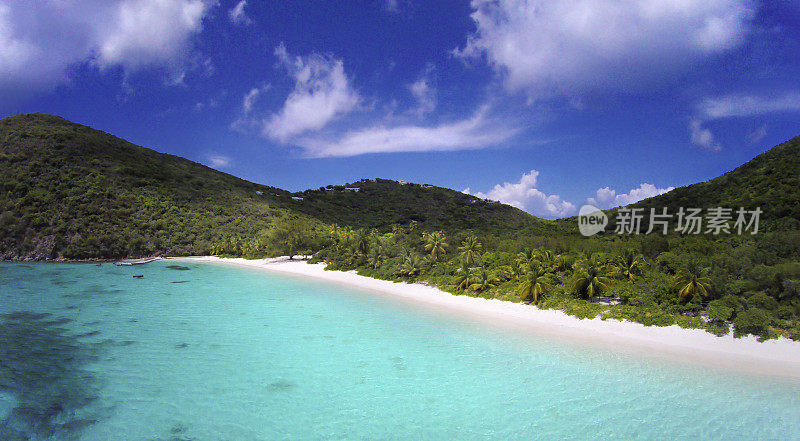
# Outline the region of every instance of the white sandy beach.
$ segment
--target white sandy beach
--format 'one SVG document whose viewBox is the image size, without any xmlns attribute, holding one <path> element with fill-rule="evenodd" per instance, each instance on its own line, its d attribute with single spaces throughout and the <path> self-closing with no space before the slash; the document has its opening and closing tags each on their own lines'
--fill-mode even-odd
<svg viewBox="0 0 800 441">
<path fill-rule="evenodd" d="M 800 343 L 783 338 L 760 343 L 752 336 L 736 339 L 730 334 L 724 337 L 717 337 L 703 330 L 681 328 L 676 325 L 668 327 L 649 327 L 633 322 L 600 319 L 582 320 L 554 310 L 541 310 L 533 306 L 494 299 L 490 300 L 466 296 L 456 296 L 433 287 L 420 284 L 398 283 L 361 276 L 353 272 L 325 271 L 323 263 L 311 265 L 304 261 L 290 261 L 286 258 L 251 260 L 236 258 L 226 259 L 205 256 L 169 259 L 232 264 L 324 280 L 386 295 L 424 307 L 473 318 L 493 324 L 543 336 L 627 352 L 644 353 L 649 356 L 658 357 L 757 374 L 789 378 L 800 380 Z"/>
</svg>

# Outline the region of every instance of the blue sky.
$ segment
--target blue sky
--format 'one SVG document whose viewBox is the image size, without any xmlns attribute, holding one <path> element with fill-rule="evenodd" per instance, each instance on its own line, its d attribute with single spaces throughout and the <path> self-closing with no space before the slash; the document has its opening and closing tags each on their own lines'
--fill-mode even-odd
<svg viewBox="0 0 800 441">
<path fill-rule="evenodd" d="M 52 113 L 109 132 L 143 146 L 185 157 L 253 181 L 296 191 L 377 176 L 435 184 L 506 202 L 548 219 L 572 215 L 587 201 L 605 207 L 633 202 L 676 187 L 713 178 L 740 165 L 774 145 L 800 134 L 800 6 L 795 2 L 762 2 L 746 0 L 603 0 L 393 1 L 373 2 L 197 0 L 67 0 L 35 2 L 12 0 L 0 4 L 0 116 L 32 112 Z"/>
</svg>

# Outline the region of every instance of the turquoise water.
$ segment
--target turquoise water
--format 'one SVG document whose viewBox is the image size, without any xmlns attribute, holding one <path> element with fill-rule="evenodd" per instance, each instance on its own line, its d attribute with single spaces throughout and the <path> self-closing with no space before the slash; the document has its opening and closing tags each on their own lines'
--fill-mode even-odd
<svg viewBox="0 0 800 441">
<path fill-rule="evenodd" d="M 0 264 L 0 439 L 115 440 L 392 440 L 553 439 L 682 440 L 800 440 L 800 383 L 756 377 L 593 349 L 533 337 L 420 309 L 362 291 L 243 268 L 194 263 L 157 262 L 137 267 L 83 264 Z"/>
</svg>

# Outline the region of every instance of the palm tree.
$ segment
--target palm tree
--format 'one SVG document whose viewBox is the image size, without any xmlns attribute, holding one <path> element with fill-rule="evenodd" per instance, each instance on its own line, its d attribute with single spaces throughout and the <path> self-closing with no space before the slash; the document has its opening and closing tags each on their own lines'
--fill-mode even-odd
<svg viewBox="0 0 800 441">
<path fill-rule="evenodd" d="M 640 273 L 640 267 L 643 262 L 643 257 L 631 249 L 627 249 L 615 259 L 616 272 L 621 277 L 630 281 L 634 280 L 636 275 Z"/>
<path fill-rule="evenodd" d="M 541 267 L 535 267 L 533 265 L 527 273 L 523 281 L 519 286 L 518 291 L 525 301 L 530 301 L 531 303 L 538 304 L 541 296 L 545 291 L 550 275 L 544 271 Z"/>
<path fill-rule="evenodd" d="M 371 246 L 371 236 L 369 232 L 365 229 L 359 229 L 355 234 L 353 242 L 354 251 L 361 256 L 367 256 L 368 253 Z"/>
<path fill-rule="evenodd" d="M 445 248 L 449 246 L 446 242 L 446 238 L 441 231 L 437 231 L 430 233 L 425 233 L 424 237 L 427 243 L 425 245 L 425 250 L 430 252 L 430 256 L 434 261 L 438 260 L 439 256 L 446 253 Z"/>
<path fill-rule="evenodd" d="M 708 276 L 709 268 L 702 268 L 694 262 L 686 268 L 679 271 L 674 277 L 674 285 L 679 297 L 682 299 L 699 294 L 703 297 L 708 297 L 711 290 L 711 280 Z"/>
<path fill-rule="evenodd" d="M 482 248 L 481 243 L 473 236 L 468 236 L 462 243 L 461 247 L 458 248 L 461 252 L 461 258 L 469 264 L 474 264 L 477 256 L 479 255 Z"/>
<path fill-rule="evenodd" d="M 544 249 L 540 249 L 535 252 L 535 258 L 541 265 L 545 269 L 551 269 L 554 265 L 555 261 L 553 251 Z"/>
<path fill-rule="evenodd" d="M 596 262 L 592 261 L 584 261 L 577 271 L 577 277 L 573 285 L 573 293 L 589 298 L 598 296 L 607 289 L 608 280 L 603 267 Z"/>
<path fill-rule="evenodd" d="M 419 274 L 421 264 L 420 259 L 415 255 L 409 252 L 405 257 L 401 265 L 400 270 L 400 274 L 403 276 L 412 277 Z"/>
<path fill-rule="evenodd" d="M 561 254 L 556 257 L 555 265 L 554 263 L 554 269 L 557 271 L 565 271 L 573 266 L 574 260 L 570 255 L 565 254 Z"/>
<path fill-rule="evenodd" d="M 504 274 L 504 278 L 508 280 L 512 279 L 518 276 L 523 274 L 523 265 L 516 260 L 509 262 L 509 264 L 504 266 L 500 269 Z"/>
<path fill-rule="evenodd" d="M 367 262 L 370 267 L 374 269 L 379 268 L 383 264 L 384 258 L 383 254 L 379 248 L 380 247 L 372 247 Z"/>
<path fill-rule="evenodd" d="M 469 288 L 474 291 L 478 292 L 482 292 L 495 287 L 499 284 L 499 280 L 488 272 L 486 268 L 483 266 L 472 284 L 470 284 Z"/>
<path fill-rule="evenodd" d="M 461 290 L 465 290 L 469 288 L 472 278 L 472 274 L 470 266 L 467 262 L 462 262 L 462 266 L 460 269 L 455 281 L 456 283 L 456 289 Z"/>
<path fill-rule="evenodd" d="M 536 255 L 534 250 L 527 248 L 522 252 L 518 253 L 516 260 L 520 265 L 528 265 L 531 261 L 535 259 Z"/>
</svg>

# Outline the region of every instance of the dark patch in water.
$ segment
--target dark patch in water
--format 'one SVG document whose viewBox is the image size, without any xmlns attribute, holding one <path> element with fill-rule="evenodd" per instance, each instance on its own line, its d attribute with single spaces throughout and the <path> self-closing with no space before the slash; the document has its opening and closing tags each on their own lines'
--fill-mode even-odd
<svg viewBox="0 0 800 441">
<path fill-rule="evenodd" d="M 73 322 L 73 320 L 68 318 L 60 318 L 55 320 L 44 322 L 49 326 L 60 326 L 68 323 Z"/>
<path fill-rule="evenodd" d="M 186 348 L 190 345 L 189 344 L 184 342 L 185 343 L 183 343 L 176 345 L 176 348 L 183 349 L 181 348 Z"/>
<path fill-rule="evenodd" d="M 186 280 L 182 280 L 180 281 L 173 281 L 170 283 L 177 284 L 187 283 L 190 281 Z"/>
<path fill-rule="evenodd" d="M 285 380 L 279 380 L 268 385 L 267 389 L 273 391 L 287 391 L 296 388 L 297 384 L 293 382 Z"/>
<path fill-rule="evenodd" d="M 153 438 L 152 441 L 197 441 L 197 438 L 187 435 L 188 429 L 185 425 L 179 423 L 169 429 L 168 433 L 170 434 L 165 437 Z"/>
<path fill-rule="evenodd" d="M 96 284 L 94 284 L 80 291 L 80 295 L 74 295 L 75 297 L 96 296 L 107 296 L 121 293 L 124 291 L 120 289 L 114 289 Z"/>
<path fill-rule="evenodd" d="M 94 321 L 85 323 L 85 326 L 95 326 L 101 324 L 102 322 L 98 320 Z"/>
<path fill-rule="evenodd" d="M 186 271 L 190 270 L 190 268 L 185 266 L 175 265 L 169 265 L 165 267 L 168 269 L 180 271 Z"/>
<path fill-rule="evenodd" d="M 136 341 L 131 340 L 117 341 L 113 339 L 105 339 L 98 343 L 93 343 L 97 347 L 106 347 L 110 346 L 115 347 L 122 347 L 129 346 L 136 343 Z M 112 357 L 108 359 L 113 359 Z"/>
<path fill-rule="evenodd" d="M 7 440 L 54 439 L 63 440 L 77 440 L 84 428 L 95 423 L 99 417 L 96 411 L 91 411 L 87 408 L 97 399 L 97 382 L 91 373 L 84 369 L 85 364 L 98 360 L 98 355 L 94 346 L 82 343 L 78 338 L 53 325 L 61 320 L 43 320 L 51 314 L 17 312 L 0 316 L 0 389 L 13 395 L 18 404 L 0 422 L 0 439 Z"/>
<path fill-rule="evenodd" d="M 15 312 L 3 315 L 2 316 L 3 319 L 15 321 L 20 320 L 29 320 L 34 321 L 41 320 L 52 315 L 53 314 L 47 313 L 41 313 L 19 312 Z"/>
<path fill-rule="evenodd" d="M 400 371 L 406 370 L 406 367 L 404 361 L 402 357 L 393 357 L 389 359 L 392 361 L 392 362 L 395 368 L 396 369 Z"/>
<path fill-rule="evenodd" d="M 181 424 L 177 424 L 171 428 L 170 433 L 175 434 L 180 434 L 184 433 L 188 430 L 187 427 Z"/>
<path fill-rule="evenodd" d="M 135 318 L 131 318 L 127 321 L 130 323 L 137 323 L 138 321 L 139 320 Z"/>
<path fill-rule="evenodd" d="M 101 334 L 101 331 L 97 330 L 93 330 L 88 332 L 82 333 L 76 335 L 76 338 L 90 337 L 95 336 Z"/>
</svg>

